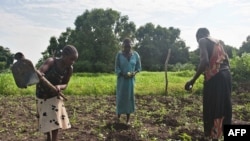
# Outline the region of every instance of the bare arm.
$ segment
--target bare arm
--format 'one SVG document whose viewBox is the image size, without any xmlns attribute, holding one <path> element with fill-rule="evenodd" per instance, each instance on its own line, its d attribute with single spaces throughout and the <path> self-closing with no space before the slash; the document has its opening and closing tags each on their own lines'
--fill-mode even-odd
<svg viewBox="0 0 250 141">
<path fill-rule="evenodd" d="M 191 89 L 190 85 L 191 86 L 193 86 L 195 82 L 199 77 L 205 70 L 208 66 L 209 65 L 209 61 L 207 49 L 207 45 L 209 45 L 208 40 L 204 38 L 205 39 L 201 39 L 199 42 L 200 56 L 200 60 L 199 65 L 196 72 L 191 80 L 190 80 L 186 83 L 185 88 L 187 90 Z"/>
<path fill-rule="evenodd" d="M 195 74 L 192 79 L 193 82 L 194 80 L 194 83 L 205 70 L 208 65 L 209 65 L 209 61 L 208 54 L 206 46 L 208 45 L 208 43 L 207 39 L 202 39 L 199 41 L 200 55 L 200 62 L 197 70 Z"/>
</svg>

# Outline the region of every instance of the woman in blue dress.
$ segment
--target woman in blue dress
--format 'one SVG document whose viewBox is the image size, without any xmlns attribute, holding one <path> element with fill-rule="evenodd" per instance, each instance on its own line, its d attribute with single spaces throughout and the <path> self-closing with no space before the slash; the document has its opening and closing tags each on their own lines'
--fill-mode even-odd
<svg viewBox="0 0 250 141">
<path fill-rule="evenodd" d="M 139 54 L 135 51 L 132 50 L 131 41 L 130 39 L 126 38 L 123 42 L 123 50 L 118 52 L 116 56 L 115 65 L 115 72 L 117 75 L 116 96 L 116 113 L 118 117 L 118 122 L 122 113 L 127 115 L 127 121 L 126 119 L 127 124 L 129 124 L 130 116 L 130 114 L 134 112 L 135 110 L 135 99 L 134 94 L 135 76 L 140 70 L 141 72 L 141 62 Z"/>
</svg>

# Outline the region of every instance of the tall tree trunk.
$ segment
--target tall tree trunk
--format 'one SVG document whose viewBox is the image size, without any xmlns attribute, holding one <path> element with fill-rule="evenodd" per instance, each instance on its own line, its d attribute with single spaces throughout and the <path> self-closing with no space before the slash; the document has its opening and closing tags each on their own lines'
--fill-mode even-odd
<svg viewBox="0 0 250 141">
<path fill-rule="evenodd" d="M 167 57 L 165 61 L 165 95 L 168 95 L 168 77 L 167 73 L 168 67 L 167 69 L 169 59 L 171 54 L 171 49 L 168 49 L 168 52 Z"/>
</svg>

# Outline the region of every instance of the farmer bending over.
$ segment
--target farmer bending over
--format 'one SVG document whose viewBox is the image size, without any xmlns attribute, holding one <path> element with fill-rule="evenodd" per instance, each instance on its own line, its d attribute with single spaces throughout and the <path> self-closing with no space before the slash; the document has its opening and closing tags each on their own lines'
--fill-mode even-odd
<svg viewBox="0 0 250 141">
<path fill-rule="evenodd" d="M 75 47 L 71 45 L 66 45 L 63 49 L 61 58 L 48 58 L 42 65 L 39 69 L 40 72 L 43 73 L 45 78 L 53 84 L 57 88 L 57 92 L 53 91 L 41 82 L 38 83 L 36 87 L 37 104 L 37 108 L 39 121 L 39 131 L 47 134 L 47 141 L 56 141 L 58 134 L 58 129 L 67 129 L 71 127 L 66 109 L 62 98 L 58 96 L 58 92 L 62 90 L 66 89 L 68 83 L 72 74 L 73 70 L 73 66 L 78 57 L 78 52 Z"/>
</svg>

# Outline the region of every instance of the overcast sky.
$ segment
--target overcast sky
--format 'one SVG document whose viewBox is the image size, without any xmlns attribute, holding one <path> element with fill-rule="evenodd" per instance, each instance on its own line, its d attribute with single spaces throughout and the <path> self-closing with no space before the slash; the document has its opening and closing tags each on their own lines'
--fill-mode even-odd
<svg viewBox="0 0 250 141">
<path fill-rule="evenodd" d="M 111 8 L 129 17 L 129 21 L 132 21 L 136 24 L 137 28 L 150 22 L 156 25 L 168 28 L 171 27 L 178 28 L 182 31 L 180 36 L 192 50 L 197 49 L 197 43 L 195 37 L 195 33 L 199 27 L 206 27 L 210 30 L 211 36 L 221 39 L 228 45 L 238 48 L 242 45 L 243 41 L 246 41 L 246 37 L 250 34 L 250 0 L 214 0 L 210 1 L 204 0 L 0 0 L 0 46 L 9 48 L 12 53 L 23 52 L 27 59 L 32 60 L 33 64 L 37 62 L 39 58 L 42 58 L 41 52 L 45 51 L 49 43 L 50 37 L 54 36 L 59 37 L 60 34 L 65 31 L 67 27 L 75 28 L 74 23 L 77 16 L 81 15 L 87 10 L 91 10 L 94 8 Z"/>
</svg>

